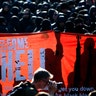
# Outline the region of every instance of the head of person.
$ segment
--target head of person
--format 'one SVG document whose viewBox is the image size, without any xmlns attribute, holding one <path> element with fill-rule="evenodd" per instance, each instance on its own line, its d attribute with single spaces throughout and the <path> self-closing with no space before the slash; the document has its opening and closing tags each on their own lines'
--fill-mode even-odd
<svg viewBox="0 0 96 96">
<path fill-rule="evenodd" d="M 88 94 L 88 96 L 96 96 L 96 90 L 93 91 Z"/>
<path fill-rule="evenodd" d="M 52 23 L 56 21 L 58 17 L 59 12 L 55 9 L 53 8 L 49 8 L 48 11 L 48 16 Z"/>
<path fill-rule="evenodd" d="M 43 19 L 43 20 L 40 25 L 41 25 L 41 29 L 39 30 L 44 31 L 51 30 L 52 28 L 51 23 L 49 19 Z"/>
<path fill-rule="evenodd" d="M 31 12 L 29 8 L 25 8 L 27 9 L 24 9 L 23 14 L 23 18 L 30 18 L 31 14 Z"/>
<path fill-rule="evenodd" d="M 4 11 L 5 12 L 9 12 L 10 6 L 9 2 L 5 1 L 2 3 L 3 12 Z"/>
<path fill-rule="evenodd" d="M 53 76 L 50 72 L 45 69 L 41 68 L 37 69 L 34 73 L 34 74 L 32 82 L 35 86 L 37 89 L 43 89 L 48 85 L 49 81 L 49 80 L 53 78 Z"/>
<path fill-rule="evenodd" d="M 39 92 L 35 95 L 38 96 L 50 96 L 49 93 L 45 92 Z"/>
</svg>

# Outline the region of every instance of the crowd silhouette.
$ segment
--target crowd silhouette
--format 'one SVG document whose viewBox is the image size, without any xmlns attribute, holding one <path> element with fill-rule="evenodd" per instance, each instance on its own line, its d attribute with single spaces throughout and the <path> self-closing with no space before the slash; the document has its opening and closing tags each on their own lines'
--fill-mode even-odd
<svg viewBox="0 0 96 96">
<path fill-rule="evenodd" d="M 91 0 L 0 0 L 0 33 L 27 33 L 31 32 L 31 33 L 35 32 L 39 32 L 49 30 L 53 30 L 56 32 L 68 32 L 77 33 L 81 33 L 86 34 L 84 33 L 92 34 L 90 33 L 95 34 L 96 32 L 96 26 L 95 28 L 96 22 L 96 2 Z"/>
</svg>

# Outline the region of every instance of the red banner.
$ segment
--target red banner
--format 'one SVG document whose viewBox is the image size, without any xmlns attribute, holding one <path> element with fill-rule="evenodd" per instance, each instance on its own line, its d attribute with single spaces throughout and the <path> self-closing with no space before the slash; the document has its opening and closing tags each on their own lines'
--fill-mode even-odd
<svg viewBox="0 0 96 96">
<path fill-rule="evenodd" d="M 77 34 L 65 33 L 61 33 L 60 40 L 61 43 L 63 48 L 63 57 L 61 61 L 62 74 L 65 86 L 68 88 L 66 89 L 62 89 L 63 91 L 61 92 L 64 92 L 65 90 L 64 96 L 68 95 L 69 96 L 72 94 L 72 96 L 88 96 L 88 94 L 91 90 L 92 91 L 96 89 L 96 76 L 95 78 L 96 70 L 96 35 L 85 35 Z"/>
<path fill-rule="evenodd" d="M 17 84 L 21 81 L 24 81 L 28 79 L 31 80 L 33 75 L 33 73 L 37 68 L 41 66 L 41 67 L 45 68 L 45 49 L 50 48 L 54 51 L 56 50 L 56 39 L 54 35 L 54 32 L 50 31 L 41 33 L 33 34 L 13 34 L 9 35 L 5 34 L 6 35 L 2 34 L 0 36 L 0 93 L 6 94 L 4 93 L 6 93 L 13 88 L 13 86 Z"/>
<path fill-rule="evenodd" d="M 79 34 L 61 33 L 55 33 L 52 31 L 47 31 L 49 32 L 44 32 L 33 34 L 1 34 L 0 37 L 0 93 L 5 95 L 8 91 L 12 89 L 14 85 L 18 84 L 20 81 L 24 81 L 28 79 L 31 80 L 33 75 L 33 73 L 38 67 L 42 67 L 47 69 L 48 70 L 54 75 L 54 78 L 52 78 L 58 82 L 63 82 L 63 85 L 61 89 L 56 93 L 57 95 L 58 96 L 61 94 L 61 96 L 69 96 L 75 92 L 73 91 L 77 92 L 74 96 L 82 96 L 86 96 L 87 93 L 95 89 L 96 85 L 96 78 L 95 76 L 96 72 L 95 67 L 96 69 L 96 63 L 95 59 L 96 55 L 96 35 L 83 35 Z M 78 93 L 80 93 L 79 95 L 77 94 Z"/>
</svg>

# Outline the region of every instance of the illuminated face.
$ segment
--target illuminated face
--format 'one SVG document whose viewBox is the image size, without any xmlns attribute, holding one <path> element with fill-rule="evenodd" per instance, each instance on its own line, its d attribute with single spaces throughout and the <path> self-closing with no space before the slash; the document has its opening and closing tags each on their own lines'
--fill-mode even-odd
<svg viewBox="0 0 96 96">
<path fill-rule="evenodd" d="M 49 82 L 49 78 L 44 79 L 40 80 L 40 87 L 43 89 L 47 86 Z"/>
</svg>

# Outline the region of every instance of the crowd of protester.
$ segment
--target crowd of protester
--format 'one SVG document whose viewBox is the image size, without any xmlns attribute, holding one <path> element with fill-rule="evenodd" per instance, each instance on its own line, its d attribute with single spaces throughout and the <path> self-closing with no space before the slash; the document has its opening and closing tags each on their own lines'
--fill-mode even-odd
<svg viewBox="0 0 96 96">
<path fill-rule="evenodd" d="M 95 34 L 96 32 L 96 6 L 95 2 L 92 2 L 92 0 L 55 0 L 0 0 L 0 33 L 28 33 L 39 32 L 49 30 L 53 30 L 56 32 L 67 32 L 89 34 Z"/>
</svg>

